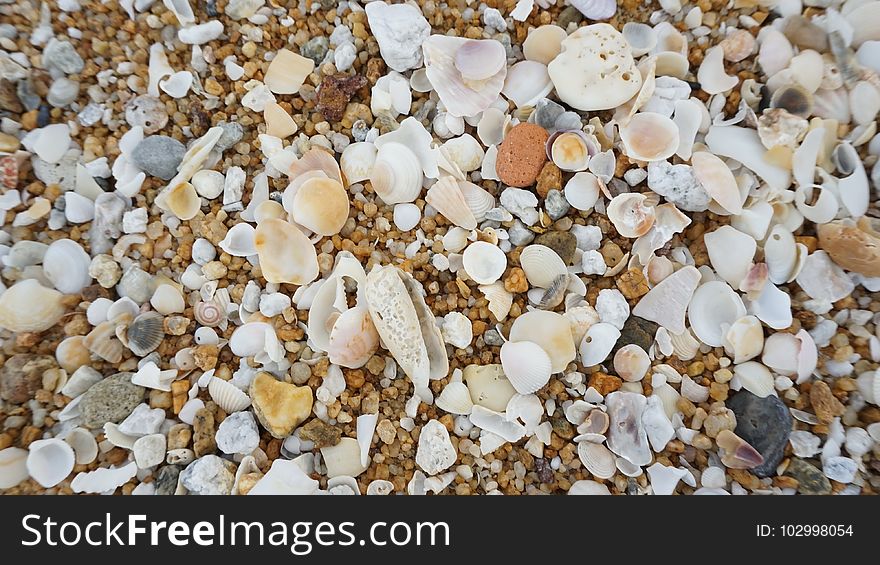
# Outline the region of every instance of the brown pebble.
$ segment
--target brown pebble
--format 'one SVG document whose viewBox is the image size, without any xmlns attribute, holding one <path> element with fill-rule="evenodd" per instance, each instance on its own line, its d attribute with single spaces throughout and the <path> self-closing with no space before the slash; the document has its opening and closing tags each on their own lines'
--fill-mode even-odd
<svg viewBox="0 0 880 565">
<path fill-rule="evenodd" d="M 553 162 L 547 161 L 543 166 L 537 178 L 537 182 L 536 191 L 541 198 L 545 198 L 550 190 L 562 190 L 562 171 Z"/>
<path fill-rule="evenodd" d="M 315 443 L 315 447 L 320 448 L 337 445 L 341 439 L 341 430 L 334 426 L 329 425 L 317 418 L 314 418 L 300 428 L 300 437 L 305 440 L 311 441 Z"/>
<path fill-rule="evenodd" d="M 833 420 L 835 416 L 840 416 L 845 412 L 845 408 L 836 397 L 835 398 L 828 385 L 823 381 L 815 381 L 810 388 L 810 401 L 815 413 L 819 420 L 825 423 L 829 423 Z"/>
<path fill-rule="evenodd" d="M 194 437 L 193 448 L 196 457 L 200 457 L 204 455 L 213 453 L 218 449 L 215 440 L 215 422 L 213 413 L 207 408 L 201 408 L 196 413 L 193 422 Z"/>
<path fill-rule="evenodd" d="M 544 165 L 547 160 L 545 145 L 549 136 L 545 129 L 535 124 L 527 123 L 520 123 L 511 129 L 499 147 L 496 164 L 496 170 L 500 179 L 504 184 L 514 187 L 526 187 L 534 184 Z"/>
<path fill-rule="evenodd" d="M 357 91 L 367 85 L 368 81 L 365 77 L 357 75 L 350 76 L 343 73 L 324 77 L 317 92 L 317 110 L 329 121 L 339 121 L 342 117 L 351 98 Z"/>
</svg>

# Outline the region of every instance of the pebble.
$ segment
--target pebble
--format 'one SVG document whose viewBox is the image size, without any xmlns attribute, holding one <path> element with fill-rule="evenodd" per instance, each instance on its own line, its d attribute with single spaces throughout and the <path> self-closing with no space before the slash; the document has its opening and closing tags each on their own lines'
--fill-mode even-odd
<svg viewBox="0 0 880 565">
<path fill-rule="evenodd" d="M 348 104 L 354 94 L 360 89 L 365 87 L 368 83 L 365 77 L 358 75 L 337 74 L 324 77 L 317 93 L 317 110 L 329 121 L 339 121 L 344 114 Z"/>
<path fill-rule="evenodd" d="M 329 42 L 327 38 L 323 36 L 319 36 L 313 38 L 304 44 L 300 49 L 300 55 L 313 60 L 316 66 L 321 65 L 329 49 Z"/>
<path fill-rule="evenodd" d="M 0 398 L 12 404 L 23 404 L 33 397 L 36 392 L 42 388 L 43 372 L 57 367 L 55 360 L 50 356 L 30 354 L 17 354 L 7 359 L 0 370 Z"/>
<path fill-rule="evenodd" d="M 758 477 L 767 477 L 775 475 L 777 467 L 782 460 L 792 427 L 792 417 L 787 407 L 778 397 L 772 395 L 762 398 L 742 389 L 728 400 L 727 405 L 736 415 L 737 425 L 734 433 L 755 448 L 764 458 L 764 463 L 750 470 Z"/>
<path fill-rule="evenodd" d="M 816 415 L 822 423 L 828 424 L 832 422 L 835 417 L 843 415 L 846 409 L 840 401 L 834 397 L 828 384 L 823 381 L 815 381 L 812 385 L 809 395 L 811 404 L 814 410 Z"/>
<path fill-rule="evenodd" d="M 143 139 L 133 150 L 130 156 L 135 165 L 149 175 L 168 181 L 174 177 L 186 151 L 185 146 L 180 142 L 170 137 L 163 135 L 153 135 Z"/>
<path fill-rule="evenodd" d="M 125 107 L 125 115 L 126 121 L 131 127 L 140 126 L 143 128 L 145 134 L 152 134 L 164 128 L 168 121 L 168 115 L 164 104 L 157 98 L 146 95 L 140 95 L 128 102 Z"/>
<path fill-rule="evenodd" d="M 577 246 L 577 240 L 575 236 L 569 232 L 557 231 L 548 231 L 536 237 L 534 243 L 548 247 L 557 253 L 566 265 L 570 265 L 574 259 Z"/>
<path fill-rule="evenodd" d="M 291 305 L 291 300 L 289 296 L 283 293 L 274 293 L 260 295 L 259 310 L 262 315 L 270 318 L 280 314 Z"/>
<path fill-rule="evenodd" d="M 690 211 L 701 211 L 706 210 L 711 198 L 695 175 L 691 166 L 683 164 L 673 165 L 667 161 L 649 162 L 647 180 L 649 188 L 676 205 L 680 209 Z"/>
<path fill-rule="evenodd" d="M 62 108 L 67 106 L 76 100 L 81 85 L 77 82 L 64 77 L 54 80 L 46 98 L 48 103 L 52 106 Z"/>
<path fill-rule="evenodd" d="M 303 440 L 315 442 L 315 448 L 320 448 L 337 445 L 341 441 L 342 434 L 340 429 L 324 422 L 317 418 L 315 418 L 302 426 L 299 430 L 298 435 Z"/>
<path fill-rule="evenodd" d="M 110 376 L 92 386 L 83 394 L 79 406 L 83 425 L 89 428 L 101 428 L 106 422 L 119 423 L 129 416 L 132 412 L 144 400 L 145 388 L 131 383 L 132 373 L 122 372 Z"/>
<path fill-rule="evenodd" d="M 498 9 L 494 8 L 486 8 L 483 13 L 483 21 L 486 26 L 494 29 L 500 32 L 507 31 L 507 22 Z"/>
<path fill-rule="evenodd" d="M 104 115 L 104 107 L 95 103 L 89 103 L 78 113 L 77 118 L 80 124 L 86 127 L 91 127 L 100 121 Z"/>
<path fill-rule="evenodd" d="M 197 458 L 215 452 L 217 448 L 215 440 L 215 421 L 213 412 L 207 408 L 201 408 L 197 410 L 193 419 L 193 450 Z"/>
<path fill-rule="evenodd" d="M 553 189 L 548 192 L 544 202 L 545 211 L 554 221 L 563 217 L 570 211 L 570 204 L 559 190 Z"/>
<path fill-rule="evenodd" d="M 119 431 L 128 435 L 137 436 L 142 436 L 157 433 L 165 419 L 165 413 L 163 409 L 159 408 L 151 409 L 148 404 L 142 403 L 135 407 L 131 412 L 118 426 Z"/>
<path fill-rule="evenodd" d="M 535 104 L 535 123 L 540 126 L 548 130 L 553 129 L 558 118 L 565 112 L 565 108 L 559 104 L 546 98 L 542 98 Z"/>
<path fill-rule="evenodd" d="M 617 350 L 626 345 L 633 344 L 637 345 L 645 351 L 649 351 L 654 341 L 654 337 L 659 327 L 656 323 L 637 316 L 630 316 L 624 323 L 620 336 L 612 351 L 612 357 Z"/>
<path fill-rule="evenodd" d="M 562 171 L 551 161 L 547 161 L 543 166 L 536 180 L 536 191 L 540 197 L 547 198 L 550 191 L 554 190 L 558 191 L 562 189 Z M 545 202 L 545 206 L 550 205 Z M 550 213 L 548 208 L 548 214 Z"/>
<path fill-rule="evenodd" d="M 496 171 L 500 179 L 504 184 L 515 187 L 525 187 L 534 184 L 547 159 L 545 147 L 549 134 L 544 128 L 535 124 L 521 123 L 510 129 L 503 141 L 499 147 L 496 164 Z"/>
<path fill-rule="evenodd" d="M 567 6 L 560 14 L 556 23 L 560 27 L 565 29 L 572 23 L 578 24 L 583 20 L 584 16 L 575 6 Z"/>
<path fill-rule="evenodd" d="M 795 478 L 798 482 L 797 490 L 800 494 L 809 495 L 826 495 L 831 493 L 831 483 L 820 470 L 813 465 L 801 459 L 796 458 L 792 458 L 784 474 Z"/>
<path fill-rule="evenodd" d="M 217 430 L 215 438 L 217 447 L 224 453 L 231 455 L 237 454 L 246 455 L 251 453 L 259 446 L 260 436 L 258 428 L 253 416 L 250 412 L 244 411 L 232 414 L 222 421 Z"/>
<path fill-rule="evenodd" d="M 162 463 L 165 459 L 166 447 L 166 439 L 164 435 L 156 433 L 142 437 L 135 441 L 132 449 L 138 468 L 145 469 Z"/>
<path fill-rule="evenodd" d="M 244 137 L 244 128 L 239 122 L 225 122 L 225 121 L 218 124 L 222 131 L 221 135 L 213 148 L 217 151 L 223 152 L 237 144 Z"/>
<path fill-rule="evenodd" d="M 160 468 L 153 483 L 156 489 L 156 495 L 170 496 L 174 494 L 177 488 L 180 472 L 180 468 L 174 465 L 167 465 Z"/>
<path fill-rule="evenodd" d="M 431 26 L 423 15 L 418 7 L 406 4 L 389 5 L 381 1 L 374 1 L 365 6 L 370 29 L 378 44 L 382 58 L 389 68 L 401 72 L 418 67 L 422 62 L 422 53 L 421 46 L 431 33 Z"/>
<path fill-rule="evenodd" d="M 249 393 L 253 403 L 254 412 L 263 427 L 275 437 L 282 439 L 290 435 L 296 427 L 306 419 L 311 412 L 313 401 L 313 391 L 307 386 L 298 387 L 294 385 L 279 381 L 269 374 L 262 372 L 257 374 L 250 386 Z"/>
<path fill-rule="evenodd" d="M 484 342 L 488 345 L 493 346 L 501 346 L 505 343 L 498 331 L 494 329 L 491 329 L 484 332 L 483 337 Z"/>
<path fill-rule="evenodd" d="M 15 83 L 5 78 L 0 80 L 0 110 L 4 110 L 16 113 L 21 113 L 24 109 L 18 93 L 17 94 Z M 19 81 L 20 85 L 28 81 Z M 37 98 L 37 105 L 39 102 L 39 98 Z M 28 109 L 34 109 L 29 107 Z"/>
<path fill-rule="evenodd" d="M 207 455 L 190 463 L 180 474 L 180 483 L 193 495 L 227 495 L 231 494 L 235 478 L 235 464 L 230 461 L 225 460 L 215 455 Z"/>
<path fill-rule="evenodd" d="M 42 55 L 43 66 L 55 76 L 80 73 L 84 67 L 84 62 L 81 56 L 77 52 L 75 47 L 68 41 L 60 41 L 54 38 L 49 41 L 43 50 Z"/>
<path fill-rule="evenodd" d="M 535 234 L 526 227 L 521 221 L 516 219 L 508 230 L 509 240 L 511 244 L 518 247 L 526 245 L 532 242 L 535 238 Z"/>
</svg>

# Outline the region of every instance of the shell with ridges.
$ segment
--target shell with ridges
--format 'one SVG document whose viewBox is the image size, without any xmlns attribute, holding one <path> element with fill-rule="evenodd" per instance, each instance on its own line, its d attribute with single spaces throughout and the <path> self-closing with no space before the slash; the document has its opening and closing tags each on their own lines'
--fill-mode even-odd
<svg viewBox="0 0 880 565">
<path fill-rule="evenodd" d="M 424 200 L 454 224 L 468 230 L 476 229 L 477 221 L 467 203 L 456 179 L 450 176 L 444 176 L 428 189 Z"/>
<path fill-rule="evenodd" d="M 62 301 L 63 294 L 53 289 L 44 287 L 36 279 L 24 279 L 14 284 L 0 294 L 0 327 L 4 328 L 13 332 L 40 332 L 50 328 L 60 321 L 66 311 Z"/>
<path fill-rule="evenodd" d="M 559 276 L 568 274 L 568 269 L 559 255 L 552 249 L 546 246 L 538 244 L 531 244 L 524 248 L 520 255 L 520 264 L 530 284 L 537 287 L 546 289 L 550 287 Z"/>
<path fill-rule="evenodd" d="M 370 181 L 375 192 L 385 203 L 389 205 L 414 201 L 421 192 L 423 179 L 422 168 L 418 158 L 415 153 L 406 146 L 395 142 L 391 142 L 382 145 L 378 152 L 370 176 Z"/>
<path fill-rule="evenodd" d="M 288 175 L 292 180 L 309 171 L 321 171 L 328 177 L 341 183 L 343 182 L 340 167 L 333 155 L 326 149 L 319 146 L 315 146 L 305 152 L 301 158 L 294 161 L 290 166 L 288 170 Z"/>
<path fill-rule="evenodd" d="M 608 448 L 601 444 L 583 441 L 578 444 L 578 455 L 585 468 L 594 476 L 601 479 L 609 479 L 616 473 L 617 469 L 614 456 Z"/>
<path fill-rule="evenodd" d="M 551 360 L 548 354 L 536 343 L 525 341 L 507 341 L 501 348 L 500 356 L 505 375 L 519 394 L 530 394 L 540 389 L 548 383 L 551 375 Z"/>
<path fill-rule="evenodd" d="M 435 402 L 438 408 L 452 414 L 463 415 L 469 415 L 473 407 L 473 404 L 468 387 L 462 382 L 455 381 L 447 384 L 436 399 Z"/>
<path fill-rule="evenodd" d="M 507 316 L 512 308 L 513 300 L 513 294 L 506 290 L 502 282 L 496 282 L 489 285 L 480 285 L 478 288 L 489 302 L 488 309 L 495 317 L 498 322 L 503 321 Z"/>
<path fill-rule="evenodd" d="M 226 412 L 230 414 L 244 410 L 251 405 L 251 401 L 250 397 L 231 383 L 213 376 L 208 386 L 209 393 L 212 399 L 216 404 Z"/>
<path fill-rule="evenodd" d="M 158 348 L 165 336 L 164 327 L 164 319 L 162 315 L 156 312 L 146 312 L 136 317 L 128 327 L 125 334 L 126 340 L 126 345 L 136 356 L 143 357 Z"/>
<path fill-rule="evenodd" d="M 373 143 L 365 142 L 356 142 L 347 146 L 343 151 L 339 162 L 341 170 L 347 183 L 350 184 L 362 182 L 369 179 L 371 172 L 377 156 L 377 148 Z"/>
<path fill-rule="evenodd" d="M 216 301 L 212 300 L 200 301 L 193 309 L 195 319 L 200 324 L 207 327 L 217 327 L 226 317 L 226 313 Z"/>
</svg>

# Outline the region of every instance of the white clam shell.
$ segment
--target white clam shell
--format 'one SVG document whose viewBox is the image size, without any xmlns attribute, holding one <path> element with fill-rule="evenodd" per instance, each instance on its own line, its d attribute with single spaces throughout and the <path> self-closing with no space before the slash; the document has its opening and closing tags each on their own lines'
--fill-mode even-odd
<svg viewBox="0 0 880 565">
<path fill-rule="evenodd" d="M 0 296 L 0 327 L 14 332 L 43 331 L 55 325 L 61 319 L 65 312 L 62 302 L 63 294 L 53 289 L 44 287 L 35 279 L 24 279 L 4 290 Z"/>
<path fill-rule="evenodd" d="M 792 376 L 798 374 L 799 364 L 799 355 L 801 346 L 801 342 L 798 338 L 791 334 L 779 332 L 771 335 L 765 340 L 761 361 L 776 373 L 787 376 Z"/>
<path fill-rule="evenodd" d="M 691 328 L 698 339 L 704 343 L 713 347 L 723 346 L 724 336 L 727 328 L 746 314 L 746 309 L 739 295 L 728 285 L 721 281 L 710 281 L 698 287 L 694 293 L 689 305 L 687 315 Z"/>
<path fill-rule="evenodd" d="M 230 382 L 214 377 L 213 377 L 208 385 L 208 389 L 212 399 L 216 404 L 226 412 L 230 414 L 244 410 L 251 405 L 251 399 L 242 391 Z"/>
<path fill-rule="evenodd" d="M 725 210 L 731 214 L 739 214 L 742 210 L 742 199 L 737 182 L 728 166 L 717 156 L 705 151 L 699 151 L 692 154 L 691 159 L 695 176 L 713 199 Z"/>
<path fill-rule="evenodd" d="M 764 347 L 764 339 L 763 328 L 759 320 L 754 316 L 748 315 L 740 318 L 733 323 L 725 334 L 725 347 L 732 351 L 734 356 L 734 363 L 742 363 L 752 359 L 760 355 Z"/>
<path fill-rule="evenodd" d="M 414 203 L 401 203 L 394 206 L 393 217 L 393 221 L 396 228 L 401 231 L 409 231 L 415 228 L 421 220 L 422 214 L 420 209 Z"/>
<path fill-rule="evenodd" d="M 572 176 L 566 183 L 564 189 L 564 195 L 569 204 L 577 210 L 586 211 L 592 210 L 598 200 L 601 189 L 601 182 L 592 172 L 579 172 Z"/>
<path fill-rule="evenodd" d="M 620 330 L 610 323 L 598 323 L 591 326 L 586 332 L 580 344 L 579 352 L 581 357 L 581 363 L 586 367 L 592 367 L 601 363 L 607 358 L 620 336 Z"/>
<path fill-rule="evenodd" d="M 29 475 L 26 463 L 29 452 L 27 450 L 15 447 L 8 447 L 0 451 L 0 489 L 8 489 L 14 487 L 23 481 L 27 479 Z"/>
<path fill-rule="evenodd" d="M 64 436 L 64 440 L 69 444 L 74 451 L 76 464 L 81 465 L 86 465 L 92 462 L 97 458 L 98 452 L 98 444 L 93 434 L 89 431 L 81 427 L 76 427 Z"/>
<path fill-rule="evenodd" d="M 507 266 L 507 258 L 503 251 L 495 245 L 482 241 L 475 241 L 466 248 L 462 257 L 463 267 L 468 276 L 477 283 L 487 285 L 496 282 L 503 274 Z"/>
<path fill-rule="evenodd" d="M 578 444 L 578 455 L 585 468 L 594 476 L 600 479 L 609 479 L 616 473 L 617 469 L 615 462 L 615 457 L 611 451 L 603 445 L 596 443 L 583 441 Z"/>
<path fill-rule="evenodd" d="M 714 231 L 706 234 L 704 238 L 709 257 L 713 267 L 719 276 L 735 288 L 739 288 L 749 271 L 757 246 L 756 242 L 752 237 L 729 226 L 722 226 Z"/>
<path fill-rule="evenodd" d="M 651 366 L 651 360 L 646 351 L 636 344 L 627 344 L 619 349 L 615 354 L 613 360 L 613 365 L 616 372 L 624 381 L 631 382 L 638 382 L 643 378 Z"/>
<path fill-rule="evenodd" d="M 390 142 L 382 145 L 377 154 L 370 176 L 370 180 L 374 190 L 386 204 L 394 204 L 414 201 L 421 192 L 423 176 L 421 164 L 416 154 L 409 148 L 401 143 Z"/>
<path fill-rule="evenodd" d="M 630 159 L 649 162 L 667 159 L 673 155 L 678 150 L 680 141 L 678 128 L 672 120 L 664 115 L 651 112 L 641 112 L 634 115 L 626 125 L 620 128 L 620 135 L 626 154 Z"/>
<path fill-rule="evenodd" d="M 497 73 L 484 80 L 470 81 L 464 78 L 455 63 L 456 54 L 461 47 L 471 41 L 464 38 L 439 35 L 431 35 L 422 45 L 427 78 L 446 108 L 452 115 L 462 117 L 475 115 L 489 107 L 497 98 L 502 89 L 507 72 L 506 64 L 501 66 Z"/>
<path fill-rule="evenodd" d="M 463 415 L 469 415 L 474 405 L 467 385 L 461 382 L 450 382 L 444 388 L 435 400 L 437 407 L 452 414 Z"/>
<path fill-rule="evenodd" d="M 552 249 L 546 246 L 538 244 L 531 244 L 524 248 L 520 256 L 520 264 L 530 284 L 537 287 L 545 289 L 550 288 L 558 277 L 568 274 L 568 269 L 559 255 Z"/>
<path fill-rule="evenodd" d="M 611 495 L 611 493 L 606 485 L 593 480 L 577 480 L 566 493 L 569 495 L 585 495 L 589 496 L 602 495 Z"/>
<path fill-rule="evenodd" d="M 553 139 L 550 149 L 550 155 L 553 161 L 561 170 L 569 172 L 584 171 L 586 170 L 590 160 L 590 148 L 587 140 L 583 134 L 579 131 L 563 132 Z"/>
<path fill-rule="evenodd" d="M 776 284 L 783 284 L 796 277 L 795 268 L 798 262 L 798 248 L 795 240 L 791 232 L 781 225 L 775 225 L 764 245 L 764 254 L 770 280 Z"/>
<path fill-rule="evenodd" d="M 55 287 L 58 291 L 67 294 L 76 294 L 91 283 L 92 279 L 88 269 L 92 260 L 79 244 L 69 239 L 58 239 L 48 246 L 43 257 L 43 271 L 46 277 Z"/>
<path fill-rule="evenodd" d="M 364 366 L 378 349 L 379 345 L 379 335 L 373 323 L 368 309 L 364 306 L 357 306 L 342 313 L 336 320 L 330 332 L 327 350 L 331 363 L 354 369 Z"/>
<path fill-rule="evenodd" d="M 225 252 L 233 256 L 240 257 L 245 257 L 258 254 L 254 242 L 255 232 L 255 228 L 246 222 L 240 222 L 229 229 L 226 235 L 219 245 Z"/>
<path fill-rule="evenodd" d="M 562 41 L 566 39 L 568 33 L 558 25 L 548 24 L 530 30 L 523 44 L 523 54 L 525 59 L 538 62 L 547 65 L 560 53 Z"/>
<path fill-rule="evenodd" d="M 548 354 L 536 343 L 525 341 L 508 341 L 501 348 L 500 356 L 505 375 L 519 394 L 530 394 L 544 387 L 549 381 L 551 374 L 551 360 Z"/>
<path fill-rule="evenodd" d="M 634 57 L 639 57 L 651 51 L 657 44 L 657 33 L 654 28 L 647 24 L 636 22 L 627 22 L 623 27 L 621 32 L 631 50 Z"/>
<path fill-rule="evenodd" d="M 698 70 L 697 76 L 697 80 L 704 91 L 711 95 L 726 92 L 734 88 L 738 84 L 739 80 L 737 76 L 727 75 L 724 68 L 724 55 L 722 46 L 716 46 L 706 50 L 703 60 Z"/>
<path fill-rule="evenodd" d="M 344 149 L 340 158 L 340 167 L 345 178 L 348 184 L 359 183 L 369 179 L 375 162 L 377 157 L 377 148 L 373 143 L 365 142 L 357 142 L 349 145 Z"/>
<path fill-rule="evenodd" d="M 306 284 L 318 277 L 318 262 L 315 247 L 297 227 L 280 219 L 270 218 L 257 225 L 255 236 L 255 244 L 262 272 L 267 281 L 275 283 Z"/>
<path fill-rule="evenodd" d="M 768 368 L 753 360 L 734 366 L 734 377 L 738 379 L 742 387 L 752 393 L 762 398 L 766 397 L 774 393 L 774 379 Z"/>
<path fill-rule="evenodd" d="M 454 55 L 454 63 L 456 68 L 466 81 L 478 81 L 487 80 L 504 68 L 507 61 L 506 52 L 504 46 L 496 40 L 476 40 L 472 39 L 460 44 Z"/>
<path fill-rule="evenodd" d="M 506 290 L 502 282 L 496 282 L 489 285 L 481 285 L 478 287 L 489 302 L 488 308 L 499 322 L 504 320 L 511 310 L 513 302 L 513 294 Z"/>
<path fill-rule="evenodd" d="M 548 73 L 548 66 L 535 61 L 525 60 L 516 63 L 508 69 L 507 75 L 501 92 L 519 108 L 533 105 L 540 99 L 548 95 L 553 88 L 553 84 Z"/>
<path fill-rule="evenodd" d="M 171 284 L 160 284 L 155 290 L 149 302 L 158 313 L 165 315 L 183 312 L 186 305 L 181 291 Z"/>
<path fill-rule="evenodd" d="M 474 230 L 477 226 L 477 222 L 460 188 L 457 180 L 450 176 L 444 176 L 428 189 L 424 200 L 433 207 L 445 217 L 454 224 L 468 230 Z"/>
<path fill-rule="evenodd" d="M 576 349 L 571 333 L 571 328 L 568 320 L 562 315 L 553 311 L 534 310 L 521 315 L 511 324 L 509 339 L 513 341 L 529 341 L 537 344 L 548 354 L 552 362 L 552 372 L 556 373 L 564 371 L 569 363 L 576 358 Z"/>
<path fill-rule="evenodd" d="M 468 173 L 477 169 L 481 166 L 485 153 L 477 140 L 469 134 L 464 134 L 446 141 L 442 145 L 449 157 L 460 169 L 464 173 Z"/>
<path fill-rule="evenodd" d="M 26 463 L 28 472 L 33 479 L 45 488 L 52 488 L 65 479 L 73 469 L 76 457 L 74 451 L 69 444 L 58 438 L 35 440 L 29 446 L 29 452 Z"/>
<path fill-rule="evenodd" d="M 500 145 L 506 135 L 511 119 L 509 115 L 494 107 L 490 107 L 483 111 L 479 122 L 477 126 L 477 135 L 481 142 L 488 147 L 491 145 Z"/>
</svg>

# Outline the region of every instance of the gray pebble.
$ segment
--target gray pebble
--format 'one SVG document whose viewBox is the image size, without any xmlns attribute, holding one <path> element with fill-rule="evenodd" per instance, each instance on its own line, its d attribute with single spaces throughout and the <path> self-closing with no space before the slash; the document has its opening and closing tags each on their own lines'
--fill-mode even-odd
<svg viewBox="0 0 880 565">
<path fill-rule="evenodd" d="M 570 205 L 561 192 L 558 190 L 553 189 L 548 192 L 544 202 L 545 210 L 552 220 L 558 220 L 566 215 L 570 209 Z"/>
<path fill-rule="evenodd" d="M 68 41 L 59 41 L 53 37 L 46 46 L 43 51 L 42 58 L 43 66 L 52 72 L 54 76 L 60 76 L 66 74 L 76 74 L 83 70 L 84 66 L 84 61 L 77 52 L 74 46 Z"/>
<path fill-rule="evenodd" d="M 787 407 L 778 397 L 772 395 L 764 398 L 759 397 L 743 389 L 728 400 L 727 405 L 735 414 L 737 423 L 735 433 L 758 451 L 764 457 L 764 462 L 750 471 L 757 476 L 763 478 L 775 475 L 777 467 L 781 461 L 791 432 L 793 419 Z"/>
<path fill-rule="evenodd" d="M 327 38 L 322 36 L 318 36 L 310 40 L 301 47 L 300 52 L 302 56 L 313 60 L 316 65 L 320 65 L 324 59 L 329 49 L 329 42 Z"/>
<path fill-rule="evenodd" d="M 47 95 L 47 102 L 54 107 L 62 108 L 67 106 L 71 103 L 75 101 L 78 96 L 80 86 L 78 82 L 62 77 L 53 82 Z"/>
<path fill-rule="evenodd" d="M 159 469 L 154 482 L 156 489 L 155 494 L 167 496 L 174 495 L 177 487 L 178 479 L 180 472 L 180 468 L 174 465 L 168 465 Z"/>
<path fill-rule="evenodd" d="M 222 122 L 217 125 L 224 131 L 215 145 L 214 149 L 222 152 L 232 147 L 242 139 L 244 134 L 244 128 L 239 122 Z"/>
<path fill-rule="evenodd" d="M 174 177 L 186 151 L 185 146 L 180 142 L 170 137 L 162 135 L 154 135 L 145 138 L 136 146 L 131 155 L 133 161 L 139 168 L 149 175 L 168 181 Z"/>
<path fill-rule="evenodd" d="M 206 455 L 189 464 L 180 475 L 182 485 L 193 495 L 230 495 L 234 484 L 236 466 L 234 464 L 215 455 Z"/>
<path fill-rule="evenodd" d="M 529 244 L 534 240 L 535 234 L 526 228 L 524 224 L 519 220 L 515 220 L 513 224 L 508 231 L 510 243 L 515 246 L 523 246 Z"/>
<path fill-rule="evenodd" d="M 483 338 L 486 344 L 492 346 L 502 346 L 504 342 L 503 338 L 500 335 L 495 329 L 489 329 L 483 333 Z"/>
<path fill-rule="evenodd" d="M 563 106 L 546 98 L 541 98 L 536 104 L 536 108 L 534 113 L 535 119 L 535 123 L 548 130 L 554 129 L 556 121 L 565 110 Z"/>
<path fill-rule="evenodd" d="M 132 372 L 121 372 L 106 378 L 91 387 L 83 394 L 79 406 L 83 425 L 89 428 L 100 428 L 107 422 L 118 423 L 125 419 L 143 400 L 145 391 L 143 387 L 131 383 Z"/>
</svg>

